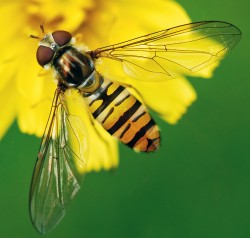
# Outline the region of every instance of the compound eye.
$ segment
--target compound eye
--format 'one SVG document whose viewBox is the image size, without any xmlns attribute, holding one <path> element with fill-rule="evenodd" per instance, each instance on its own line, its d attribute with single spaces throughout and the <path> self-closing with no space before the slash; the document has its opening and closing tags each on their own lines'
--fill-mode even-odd
<svg viewBox="0 0 250 238">
<path fill-rule="evenodd" d="M 50 63 L 50 62 L 53 58 L 55 52 L 50 48 L 45 46 L 40 45 L 37 50 L 36 55 L 37 61 L 42 67 L 49 63 Z"/>
<path fill-rule="evenodd" d="M 69 32 L 61 30 L 57 31 L 56 31 L 52 33 L 52 35 L 54 39 L 54 40 L 59 47 L 61 47 L 69 43 L 72 38 L 72 36 Z"/>
</svg>

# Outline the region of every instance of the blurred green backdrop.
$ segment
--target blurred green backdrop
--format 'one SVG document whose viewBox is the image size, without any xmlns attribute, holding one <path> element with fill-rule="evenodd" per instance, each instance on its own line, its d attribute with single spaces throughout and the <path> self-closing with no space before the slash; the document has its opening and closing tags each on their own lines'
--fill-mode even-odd
<svg viewBox="0 0 250 238">
<path fill-rule="evenodd" d="M 57 228 L 46 236 L 50 238 L 80 237 L 87 238 L 111 237 L 149 238 L 153 237 L 184 238 L 217 238 L 230 237 L 245 238 L 250 237 L 250 127 L 250 48 L 249 44 L 250 40 L 249 14 L 250 2 L 246 0 L 231 1 L 203 0 L 179 0 L 190 15 L 193 21 L 206 20 L 221 20 L 231 22 L 240 28 L 244 34 L 240 43 L 222 63 L 212 79 L 191 79 L 194 86 L 198 93 L 198 99 L 189 110 L 182 120 L 175 126 L 168 125 L 156 117 L 162 131 L 162 147 L 158 152 L 150 155 L 136 154 L 124 146 L 120 145 L 120 154 L 121 160 L 119 168 L 115 171 L 87 174 L 83 188 L 65 218 Z M 30 223 L 28 211 L 28 197 L 30 180 L 40 139 L 21 134 L 15 124 L 0 143 L 0 238 L 40 237 Z"/>
</svg>

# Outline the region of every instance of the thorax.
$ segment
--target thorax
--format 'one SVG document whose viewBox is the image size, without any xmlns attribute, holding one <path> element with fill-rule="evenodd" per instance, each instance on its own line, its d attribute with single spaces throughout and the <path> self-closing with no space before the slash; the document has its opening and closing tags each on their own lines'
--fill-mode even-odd
<svg viewBox="0 0 250 238">
<path fill-rule="evenodd" d="M 94 63 L 92 59 L 91 59 L 85 54 L 81 52 L 72 46 L 68 46 L 60 50 L 55 58 L 53 63 L 53 67 L 62 83 L 66 85 L 67 87 L 71 87 L 76 88 L 84 92 L 93 92 L 97 88 L 99 83 L 100 77 L 95 70 Z"/>
</svg>

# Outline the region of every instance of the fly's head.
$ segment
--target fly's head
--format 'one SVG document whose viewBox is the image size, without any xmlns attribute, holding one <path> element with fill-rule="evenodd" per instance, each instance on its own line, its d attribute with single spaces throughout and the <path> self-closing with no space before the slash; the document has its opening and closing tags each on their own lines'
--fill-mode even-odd
<svg viewBox="0 0 250 238">
<path fill-rule="evenodd" d="M 55 31 L 52 33 L 45 34 L 43 38 L 39 41 L 39 46 L 36 53 L 36 57 L 38 64 L 42 66 L 43 67 L 49 67 L 58 53 L 60 49 L 61 49 L 69 45 L 72 39 L 72 35 L 69 32 L 61 30 L 57 30 L 59 31 Z"/>
</svg>

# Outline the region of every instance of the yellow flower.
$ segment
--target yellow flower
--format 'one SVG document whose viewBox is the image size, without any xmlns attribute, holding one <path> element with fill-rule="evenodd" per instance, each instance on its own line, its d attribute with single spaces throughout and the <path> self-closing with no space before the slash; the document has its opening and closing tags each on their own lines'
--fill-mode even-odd
<svg viewBox="0 0 250 238">
<path fill-rule="evenodd" d="M 57 0 L 22 0 L 18 1 L 2 1 L 0 7 L 0 15 L 1 23 L 0 28 L 2 36 L 0 40 L 1 49 L 0 62 L 0 106 L 1 110 L 0 119 L 0 138 L 2 138 L 16 117 L 21 132 L 42 136 L 51 104 L 51 99 L 56 88 L 52 73 L 42 70 L 35 60 L 35 54 L 37 47 L 37 41 L 28 38 L 29 34 L 40 35 L 39 25 L 44 22 L 45 31 L 49 32 L 61 29 L 71 32 L 76 38 L 78 43 L 82 42 L 92 49 L 125 40 L 145 34 L 190 22 L 188 15 L 178 3 L 169 0 L 67 0 L 63 1 Z M 174 80 L 152 84 L 131 81 L 132 85 L 139 90 L 145 101 L 150 107 L 161 115 L 163 119 L 172 124 L 176 123 L 186 111 L 188 106 L 196 99 L 196 93 L 185 77 Z M 100 132 L 109 145 L 108 150 L 91 126 L 86 124 L 91 135 L 90 145 L 92 149 L 89 156 L 88 169 L 97 171 L 103 168 L 107 169 L 118 166 L 118 158 L 117 141 L 100 128 Z M 126 78 L 130 83 L 130 78 L 114 67 L 110 67 L 105 73 L 111 80 L 117 80 L 121 77 Z M 212 72 L 211 68 L 199 72 L 199 76 L 210 77 Z M 78 109 L 81 116 L 88 116 L 80 104 Z"/>
</svg>

